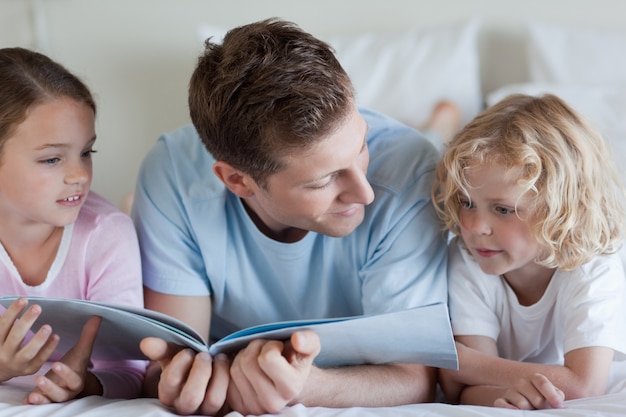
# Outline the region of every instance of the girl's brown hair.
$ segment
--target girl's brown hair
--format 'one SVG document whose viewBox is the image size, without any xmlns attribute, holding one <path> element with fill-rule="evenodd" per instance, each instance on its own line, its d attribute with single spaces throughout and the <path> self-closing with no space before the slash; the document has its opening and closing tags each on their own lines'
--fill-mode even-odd
<svg viewBox="0 0 626 417">
<path fill-rule="evenodd" d="M 34 106 L 55 98 L 68 97 L 85 104 L 96 113 L 96 106 L 93 98 L 89 90 L 83 82 L 64 67 L 43 54 L 23 48 L 0 48 L 0 151 L 17 126 L 26 119 L 29 110 Z"/>
</svg>

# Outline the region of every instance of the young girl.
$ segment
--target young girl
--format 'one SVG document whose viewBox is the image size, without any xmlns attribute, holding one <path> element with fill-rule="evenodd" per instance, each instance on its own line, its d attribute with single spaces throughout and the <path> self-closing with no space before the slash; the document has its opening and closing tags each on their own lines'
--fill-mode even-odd
<svg viewBox="0 0 626 417">
<path fill-rule="evenodd" d="M 41 54 L 20 48 L 0 48 L 0 291 L 5 295 L 61 297 L 92 300 L 137 306 L 143 305 L 139 249 L 132 221 L 99 195 L 89 191 L 92 179 L 92 156 L 95 139 L 95 103 L 87 87 L 63 67 Z M 48 325 L 32 330 L 36 334 L 29 340 L 28 333 L 42 309 L 37 305 L 28 306 L 26 299 L 20 298 L 0 315 L 0 381 L 36 374 L 35 387 L 24 401 L 33 404 L 64 401 L 77 397 L 96 394 L 111 397 L 134 397 L 139 394 L 145 366 L 143 361 L 96 362 L 89 367 L 91 348 L 99 326 L 99 317 L 88 321 L 76 346 L 67 352 L 55 352 L 59 339 Z M 16 320 L 23 311 L 25 316 Z"/>
<path fill-rule="evenodd" d="M 451 318 L 459 355 L 459 371 L 441 371 L 441 385 L 449 401 L 523 409 L 561 407 L 564 400 L 604 394 L 612 361 L 626 353 L 625 275 L 617 251 L 625 232 L 624 193 L 602 138 L 573 110 L 556 96 L 533 97 L 516 95 L 507 98 L 479 115 L 455 136 L 439 164 L 433 191 L 433 200 L 446 227 L 457 237 L 450 247 L 449 270 L 449 298 Z"/>
</svg>

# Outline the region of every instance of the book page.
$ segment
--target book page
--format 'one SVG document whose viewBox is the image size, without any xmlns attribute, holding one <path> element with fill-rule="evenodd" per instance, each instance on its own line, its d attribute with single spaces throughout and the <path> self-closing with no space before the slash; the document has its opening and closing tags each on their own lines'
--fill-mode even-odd
<svg viewBox="0 0 626 417">
<path fill-rule="evenodd" d="M 29 296 L 29 305 L 36 304 L 42 306 L 42 313 L 33 326 L 31 330 L 37 331 L 43 324 L 48 324 L 52 327 L 52 331 L 60 336 L 60 342 L 57 351 L 64 353 L 76 344 L 83 326 L 91 316 L 96 315 L 103 318 L 94 346 L 92 358 L 113 360 L 122 358 L 127 359 L 146 359 L 139 347 L 139 342 L 146 337 L 159 337 L 167 341 L 191 347 L 198 351 L 207 350 L 206 344 L 195 331 L 183 323 L 169 316 L 150 310 L 118 305 L 83 300 L 42 298 Z M 0 304 L 7 308 L 18 297 L 1 297 Z"/>
<path fill-rule="evenodd" d="M 457 356 L 446 304 L 439 303 L 396 312 L 375 315 L 324 319 L 291 321 L 266 324 L 241 330 L 228 336 L 208 347 L 199 335 L 183 322 L 158 312 L 147 309 L 80 300 L 27 297 L 30 304 L 40 304 L 43 312 L 33 326 L 35 331 L 47 323 L 61 339 L 58 350 L 63 353 L 76 344 L 83 326 L 91 316 L 96 315 L 103 318 L 96 341 L 92 357 L 96 359 L 146 359 L 139 349 L 139 342 L 146 337 L 156 337 L 199 351 L 208 351 L 212 354 L 237 352 L 254 339 L 286 340 L 297 330 L 309 329 L 316 332 L 320 338 L 322 349 L 315 362 L 319 366 L 335 366 L 361 364 L 416 363 L 430 366 L 457 369 Z M 0 297 L 0 304 L 6 307 L 18 297 Z"/>
<path fill-rule="evenodd" d="M 308 329 L 316 332 L 320 338 L 322 349 L 315 362 L 319 366 L 333 366 L 363 364 L 406 363 L 416 363 L 429 366 L 456 369 L 458 365 L 457 354 L 446 305 L 442 303 L 429 305 L 401 311 L 375 315 L 329 319 L 274 323 L 253 327 L 232 334 L 211 345 L 209 352 L 213 354 L 238 350 L 254 339 L 286 339 L 296 330 Z"/>
</svg>

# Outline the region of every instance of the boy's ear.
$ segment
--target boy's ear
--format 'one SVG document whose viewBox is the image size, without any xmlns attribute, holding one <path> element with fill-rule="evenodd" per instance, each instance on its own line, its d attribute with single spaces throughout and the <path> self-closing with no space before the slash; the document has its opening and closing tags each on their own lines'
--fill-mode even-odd
<svg viewBox="0 0 626 417">
<path fill-rule="evenodd" d="M 223 161 L 216 161 L 213 166 L 213 171 L 218 178 L 223 182 L 228 189 L 241 198 L 246 198 L 251 197 L 254 193 L 249 184 L 254 183 L 250 176 L 242 171 Z"/>
</svg>

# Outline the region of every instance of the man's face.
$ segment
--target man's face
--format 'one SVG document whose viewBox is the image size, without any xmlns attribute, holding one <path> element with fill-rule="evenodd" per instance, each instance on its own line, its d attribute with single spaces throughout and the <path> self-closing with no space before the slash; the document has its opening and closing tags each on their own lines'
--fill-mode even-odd
<svg viewBox="0 0 626 417">
<path fill-rule="evenodd" d="M 369 163 L 369 154 L 366 141 L 367 124 L 355 107 L 339 128 L 308 150 L 285 157 L 286 167 L 279 172 L 268 177 L 266 188 L 261 188 L 254 182 L 251 187 L 254 195 L 244 200 L 249 208 L 253 210 L 263 224 L 259 227 L 276 240 L 285 241 L 295 241 L 300 239 L 309 231 L 337 237 L 349 234 L 362 222 L 364 215 L 364 206 L 374 201 L 374 193 L 366 177 L 367 168 Z"/>
</svg>

